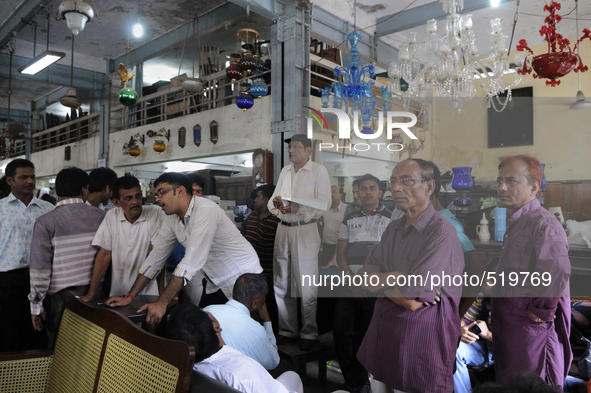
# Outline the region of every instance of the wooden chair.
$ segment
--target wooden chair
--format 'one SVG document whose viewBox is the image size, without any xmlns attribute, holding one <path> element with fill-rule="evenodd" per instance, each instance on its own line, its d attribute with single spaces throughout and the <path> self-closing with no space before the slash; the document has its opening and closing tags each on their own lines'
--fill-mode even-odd
<svg viewBox="0 0 591 393">
<path fill-rule="evenodd" d="M 180 393 L 189 391 L 194 361 L 194 349 L 189 344 L 179 341 L 165 339 L 143 331 L 125 317 L 112 310 L 96 308 L 83 303 L 70 294 L 66 300 L 63 314 L 54 351 L 40 350 L 0 354 L 0 392 L 20 393 L 107 392 L 171 392 Z"/>
</svg>

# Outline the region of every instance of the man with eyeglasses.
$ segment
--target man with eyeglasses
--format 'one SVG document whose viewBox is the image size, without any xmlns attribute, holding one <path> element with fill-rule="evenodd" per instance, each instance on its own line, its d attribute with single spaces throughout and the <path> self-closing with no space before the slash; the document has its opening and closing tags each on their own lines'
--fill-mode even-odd
<svg viewBox="0 0 591 393">
<path fill-rule="evenodd" d="M 331 203 L 330 182 L 326 168 L 310 159 L 312 141 L 303 134 L 297 134 L 284 141 L 289 144 L 289 156 L 292 164 L 285 166 L 282 170 L 272 197 L 268 204 L 269 212 L 278 216 L 282 223 L 278 226 L 275 241 L 274 270 L 274 286 L 279 315 L 279 335 L 277 340 L 278 346 L 300 336 L 299 346 L 302 351 L 313 349 L 318 333 L 316 317 L 317 305 L 317 287 L 313 285 L 302 285 L 302 275 L 313 277 L 318 275 L 318 254 L 320 246 L 320 238 L 317 225 L 312 225 L 325 214 Z M 301 293 L 302 329 L 298 331 L 297 298 L 293 295 L 297 292 Z M 295 281 L 297 288 L 292 288 L 292 281 Z"/>
<path fill-rule="evenodd" d="M 170 281 L 155 303 L 144 304 L 139 311 L 147 310 L 146 323 L 159 323 L 165 313 L 167 305 L 182 288 L 201 270 L 207 279 L 206 294 L 201 300 L 201 307 L 211 304 L 223 304 L 232 298 L 232 288 L 237 278 L 244 273 L 261 273 L 262 269 L 256 252 L 218 205 L 208 199 L 192 195 L 192 183 L 184 174 L 171 172 L 161 175 L 154 183 L 157 199 L 166 214 L 152 250 L 141 269 L 134 284 L 125 297 L 113 297 L 107 300 L 106 304 L 113 307 L 129 304 L 151 280 L 160 272 L 178 240 L 186 249 L 185 255 L 176 268 Z"/>
<path fill-rule="evenodd" d="M 442 280 L 437 284 L 430 279 L 430 275 L 461 275 L 464 267 L 463 253 L 454 227 L 435 211 L 429 199 L 435 188 L 432 170 L 427 161 L 419 159 L 407 159 L 395 167 L 390 180 L 392 193 L 396 207 L 405 212 L 405 216 L 391 223 L 382 235 L 381 242 L 373 248 L 358 275 L 368 274 L 366 290 L 371 294 L 378 295 L 371 323 L 357 355 L 358 359 L 371 375 L 370 381 L 373 392 L 451 392 L 453 388 L 453 368 L 460 329 L 458 306 L 463 286 L 454 286 L 451 280 Z M 437 292 L 442 293 L 441 300 L 434 305 L 424 306 L 424 302 L 433 302 Z"/>
</svg>

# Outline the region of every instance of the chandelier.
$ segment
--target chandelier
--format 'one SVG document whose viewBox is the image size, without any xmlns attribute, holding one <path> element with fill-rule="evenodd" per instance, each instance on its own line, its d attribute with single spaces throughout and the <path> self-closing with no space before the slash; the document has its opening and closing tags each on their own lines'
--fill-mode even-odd
<svg viewBox="0 0 591 393">
<path fill-rule="evenodd" d="M 548 52 L 540 55 L 534 56 L 533 51 L 529 48 L 526 39 L 520 39 L 517 49 L 515 63 L 522 67 L 517 71 L 521 74 L 528 74 L 534 71 L 534 78 L 542 79 L 547 77 L 546 85 L 554 87 L 561 84 L 559 78 L 566 75 L 572 71 L 579 72 L 584 72 L 588 70 L 588 67 L 584 65 L 578 53 L 579 44 L 585 39 L 591 39 L 591 31 L 588 29 L 583 29 L 583 36 L 577 40 L 572 51 L 570 47 L 570 41 L 560 34 L 556 32 L 556 26 L 562 19 L 561 15 L 556 15 L 556 11 L 561 9 L 560 3 L 553 2 L 549 5 L 545 5 L 543 10 L 550 14 L 545 19 L 544 24 L 539 31 L 540 34 L 548 44 Z M 577 19 L 577 35 L 578 33 L 578 0 L 576 1 Z M 526 49 L 529 53 L 529 55 L 525 53 Z"/>
<path fill-rule="evenodd" d="M 395 80 L 390 87 L 393 94 L 402 97 L 405 110 L 409 110 L 412 101 L 416 101 L 425 106 L 431 104 L 434 98 L 448 100 L 454 109 L 459 111 L 463 102 L 473 99 L 476 93 L 475 82 L 480 84 L 488 100 L 488 107 L 492 106 L 500 113 L 511 98 L 511 89 L 526 79 L 511 70 L 509 64 L 507 36 L 501 31 L 501 20 L 497 18 L 490 20 L 490 50 L 482 55 L 478 53 L 471 14 L 458 15 L 463 8 L 463 0 L 441 0 L 444 11 L 448 13 L 445 23 L 446 35 L 442 37 L 437 36 L 437 21 L 433 19 L 428 20 L 425 44 L 419 44 L 416 39 L 416 32 L 409 32 L 407 41 L 399 50 L 399 63 L 391 63 L 388 70 L 389 76 Z M 493 98 L 506 91 L 507 96 L 500 109 L 496 108 Z M 510 83 L 506 83 L 502 76 L 512 72 L 513 78 Z"/>
<path fill-rule="evenodd" d="M 372 119 L 380 116 L 373 111 L 377 108 L 376 95 L 373 93 L 375 72 L 375 65 L 372 63 L 364 66 L 365 60 L 359 62 L 359 53 L 357 49 L 357 44 L 362 37 L 362 33 L 354 30 L 352 33 L 345 35 L 351 46 L 350 55 L 350 61 L 345 60 L 346 67 L 338 66 L 334 68 L 334 74 L 337 79 L 343 81 L 332 82 L 331 87 L 327 87 L 323 89 L 319 89 L 321 96 L 322 108 L 329 108 L 329 98 L 332 90 L 333 96 L 333 104 L 332 108 L 343 110 L 343 103 L 345 112 L 349 114 L 350 107 L 353 120 L 354 127 L 358 128 L 360 114 L 363 127 L 360 133 L 367 134 L 374 134 L 370 124 Z M 390 93 L 387 86 L 382 86 L 380 89 L 382 100 L 383 111 L 384 115 L 389 107 Z M 333 120 L 337 117 L 333 115 L 325 114 L 325 116 Z"/>
</svg>

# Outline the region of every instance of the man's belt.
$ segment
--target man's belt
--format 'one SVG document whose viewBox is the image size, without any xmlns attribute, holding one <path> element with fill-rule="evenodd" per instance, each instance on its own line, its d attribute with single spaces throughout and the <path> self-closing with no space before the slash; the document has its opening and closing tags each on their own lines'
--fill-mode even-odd
<svg viewBox="0 0 591 393">
<path fill-rule="evenodd" d="M 307 222 L 303 221 L 295 222 L 291 222 L 281 221 L 281 224 L 287 226 L 292 226 L 290 227 L 296 226 L 300 226 L 309 224 L 316 223 L 317 219 L 313 219 Z"/>
</svg>

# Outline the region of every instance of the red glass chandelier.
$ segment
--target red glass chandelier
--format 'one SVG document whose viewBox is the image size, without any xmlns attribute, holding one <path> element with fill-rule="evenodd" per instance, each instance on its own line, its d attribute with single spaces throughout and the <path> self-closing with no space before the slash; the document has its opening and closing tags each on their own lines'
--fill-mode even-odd
<svg viewBox="0 0 591 393">
<path fill-rule="evenodd" d="M 584 65 L 578 53 L 576 53 L 578 45 L 585 39 L 591 39 L 591 31 L 588 29 L 583 29 L 583 36 L 577 41 L 572 50 L 570 47 L 570 41 L 560 34 L 556 32 L 556 26 L 562 20 L 561 16 L 556 14 L 556 11 L 561 9 L 561 5 L 555 1 L 550 4 L 544 6 L 544 11 L 548 11 L 550 15 L 545 18 L 545 23 L 539 31 L 540 34 L 548 44 L 548 53 L 535 56 L 533 51 L 529 48 L 526 39 L 521 39 L 516 48 L 518 52 L 515 57 L 515 63 L 521 67 L 517 72 L 523 75 L 531 73 L 533 68 L 534 74 L 534 78 L 540 79 L 547 78 L 546 85 L 554 87 L 560 84 L 560 80 L 556 79 L 566 75 L 572 71 L 579 72 L 584 72 L 588 70 L 588 67 Z M 522 53 L 527 50 L 529 55 Z"/>
</svg>

